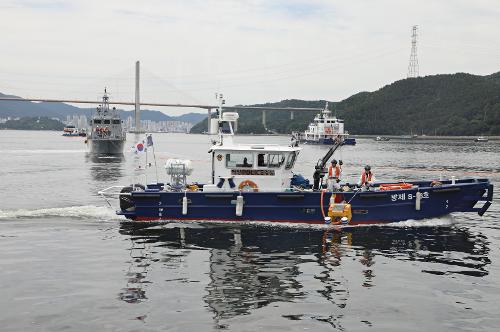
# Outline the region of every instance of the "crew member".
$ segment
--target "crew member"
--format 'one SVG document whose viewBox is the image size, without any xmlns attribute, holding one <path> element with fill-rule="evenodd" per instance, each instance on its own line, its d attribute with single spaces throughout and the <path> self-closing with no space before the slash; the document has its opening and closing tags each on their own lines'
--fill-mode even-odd
<svg viewBox="0 0 500 332">
<path fill-rule="evenodd" d="M 340 159 L 337 166 L 338 168 L 338 174 L 337 178 L 340 180 L 337 182 L 340 182 L 342 178 L 342 174 L 343 170 L 342 169 L 343 161 L 341 160 Z"/>
<path fill-rule="evenodd" d="M 371 167 L 368 165 L 366 165 L 361 175 L 360 180 L 357 185 L 365 189 L 369 189 L 370 185 L 371 187 L 375 181 L 375 178 L 372 172 L 371 171 Z"/>
<path fill-rule="evenodd" d="M 338 165 L 336 160 L 334 159 L 329 167 L 328 176 L 328 189 L 329 191 L 333 191 L 335 189 L 339 189 L 340 187 L 339 183 L 340 181 L 341 169 L 340 165 Z"/>
</svg>

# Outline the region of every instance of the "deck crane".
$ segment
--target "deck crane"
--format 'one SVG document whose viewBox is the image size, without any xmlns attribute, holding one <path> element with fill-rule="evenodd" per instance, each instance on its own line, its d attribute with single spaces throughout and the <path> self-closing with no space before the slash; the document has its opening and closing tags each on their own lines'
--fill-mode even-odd
<svg viewBox="0 0 500 332">
<path fill-rule="evenodd" d="M 343 141 L 340 137 L 335 140 L 335 144 L 331 146 L 327 153 L 325 154 L 323 158 L 319 159 L 315 167 L 315 171 L 313 175 L 313 181 L 314 179 L 313 188 L 315 190 L 319 190 L 320 188 L 320 182 L 324 176 L 327 172 L 326 166 L 329 160 L 337 149 L 342 145 Z"/>
</svg>

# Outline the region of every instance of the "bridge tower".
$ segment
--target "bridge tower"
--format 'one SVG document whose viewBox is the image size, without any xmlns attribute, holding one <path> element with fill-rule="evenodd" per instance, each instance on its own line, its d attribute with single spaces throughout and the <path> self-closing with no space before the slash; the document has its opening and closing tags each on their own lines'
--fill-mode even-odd
<svg viewBox="0 0 500 332">
<path fill-rule="evenodd" d="M 140 111 L 140 62 L 136 60 L 135 77 L 135 108 L 134 112 L 135 120 L 135 131 L 136 133 L 140 133 L 142 132 L 141 128 Z"/>
</svg>

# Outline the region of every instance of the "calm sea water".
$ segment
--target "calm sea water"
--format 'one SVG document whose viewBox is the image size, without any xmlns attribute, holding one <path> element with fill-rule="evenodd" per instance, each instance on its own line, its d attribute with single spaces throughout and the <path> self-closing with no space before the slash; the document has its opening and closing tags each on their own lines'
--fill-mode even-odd
<svg viewBox="0 0 500 332">
<path fill-rule="evenodd" d="M 107 186 L 144 182 L 146 175 L 135 170 L 145 157 L 127 152 L 122 159 L 93 159 L 88 156 L 82 138 L 66 138 L 55 132 L 0 131 L 0 286 L 0 331 L 159 331 L 204 331 L 219 330 L 242 331 L 331 331 L 499 331 L 500 320 L 500 201 L 496 200 L 486 215 L 456 214 L 445 218 L 388 225 L 330 229 L 322 226 L 314 227 L 260 225 L 233 225 L 185 223 L 138 225 L 123 223 L 96 193 Z M 393 141 L 358 140 L 358 146 L 345 148 L 335 158 L 343 159 L 346 176 L 355 181 L 364 164 L 370 164 L 379 180 L 437 178 L 441 176 L 488 177 L 495 183 L 495 197 L 500 197 L 500 143 Z M 209 179 L 208 138 L 202 135 L 158 134 L 154 136 L 159 177 L 165 179 L 163 164 L 170 157 L 192 159 L 196 170 L 191 178 L 195 182 Z M 327 151 L 325 147 L 305 145 L 296 170 L 311 178 L 315 162 Z M 240 137 L 240 141 L 287 143 L 287 137 Z M 129 134 L 129 146 L 141 138 Z M 148 180 L 155 180 L 154 168 L 147 175 Z"/>
</svg>

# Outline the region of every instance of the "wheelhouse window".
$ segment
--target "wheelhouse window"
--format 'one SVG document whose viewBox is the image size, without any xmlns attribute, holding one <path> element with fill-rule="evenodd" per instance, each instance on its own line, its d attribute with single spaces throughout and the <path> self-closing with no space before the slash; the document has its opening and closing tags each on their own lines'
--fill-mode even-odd
<svg viewBox="0 0 500 332">
<path fill-rule="evenodd" d="M 229 153 L 231 154 L 226 154 L 226 167 L 229 168 L 238 168 L 242 167 L 247 168 L 252 168 L 253 166 L 253 154 L 249 153 Z"/>
<path fill-rule="evenodd" d="M 104 124 L 110 124 L 110 120 L 104 120 Z"/>
<path fill-rule="evenodd" d="M 282 166 L 285 161 L 285 156 L 282 154 L 276 153 L 266 154 L 262 153 L 257 155 L 257 166 L 259 167 L 272 168 L 278 168 Z"/>
<path fill-rule="evenodd" d="M 94 119 L 94 124 L 101 124 L 101 120 L 99 119 Z"/>
<path fill-rule="evenodd" d="M 285 159 L 284 155 L 280 154 L 269 154 L 268 157 L 268 167 L 273 168 L 280 168 L 283 164 L 285 160 Z"/>
<path fill-rule="evenodd" d="M 295 152 L 293 152 L 288 155 L 288 156 L 286 164 L 285 169 L 289 170 L 290 169 L 293 167 L 295 162 L 297 153 Z"/>
<path fill-rule="evenodd" d="M 120 120 L 118 119 L 114 119 L 113 122 L 113 124 L 120 124 Z"/>
</svg>

